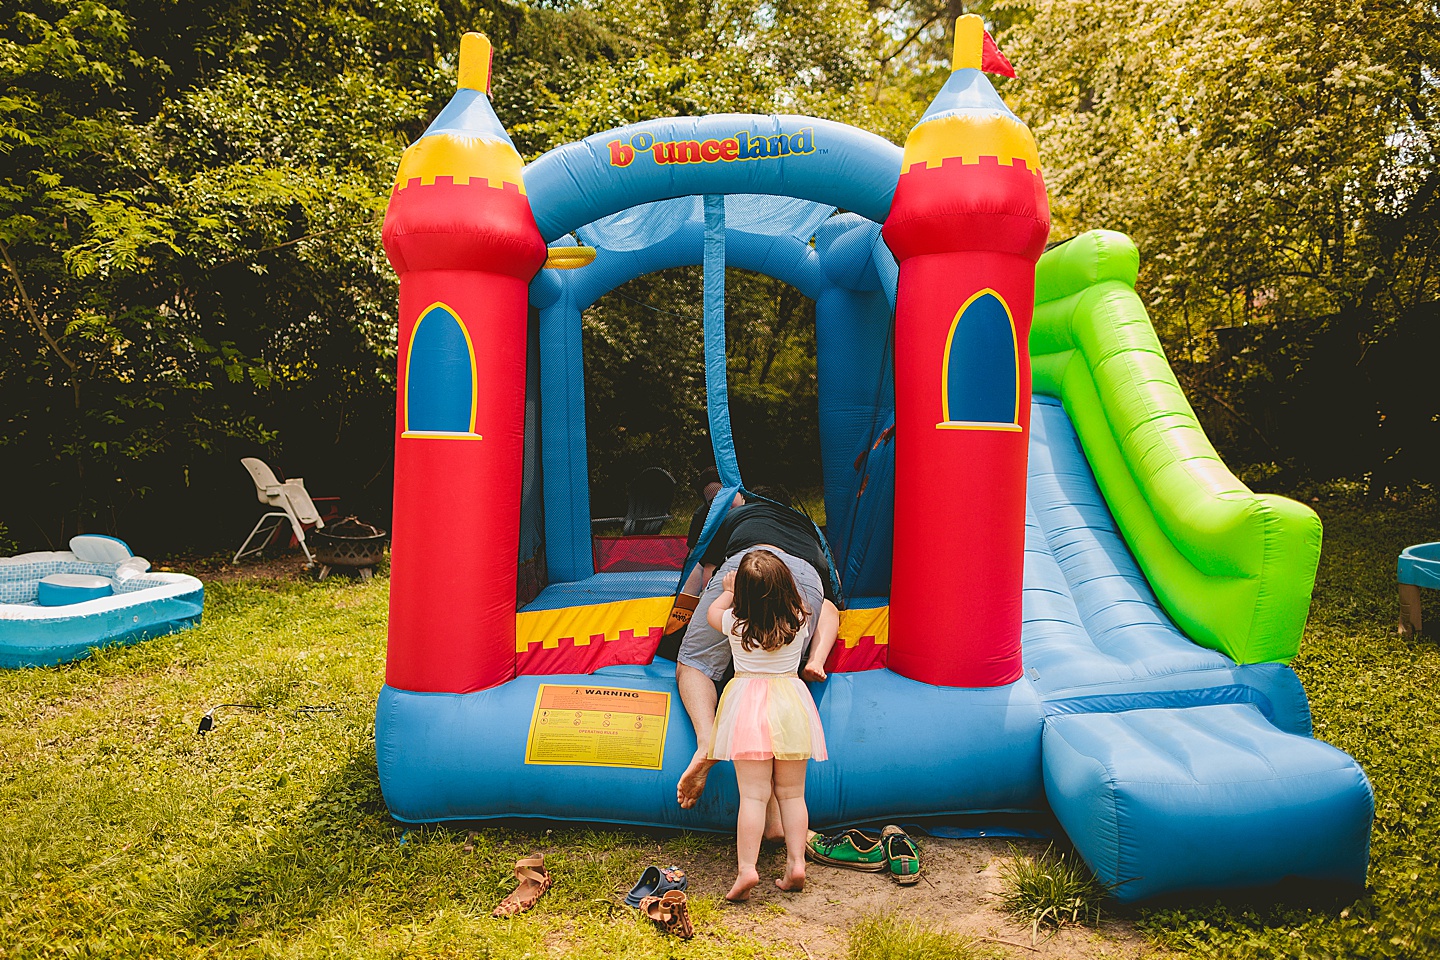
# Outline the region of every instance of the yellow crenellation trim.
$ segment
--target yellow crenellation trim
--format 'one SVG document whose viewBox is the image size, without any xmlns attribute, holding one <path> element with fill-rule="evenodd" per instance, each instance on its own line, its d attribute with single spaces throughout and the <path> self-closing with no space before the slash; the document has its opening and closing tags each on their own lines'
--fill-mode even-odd
<svg viewBox="0 0 1440 960">
<path fill-rule="evenodd" d="M 840 613 L 839 643 L 846 648 L 858 647 L 861 637 L 871 636 L 875 644 L 880 645 L 888 644 L 889 616 L 889 609 L 888 605 L 879 607 L 845 610 Z"/>
<path fill-rule="evenodd" d="M 645 598 L 549 610 L 520 612 L 516 617 L 516 653 L 524 653 L 537 645 L 543 649 L 558 649 L 562 640 L 571 639 L 574 646 L 590 646 L 593 636 L 604 636 L 603 642 L 615 642 L 621 630 L 632 630 L 638 634 L 666 624 L 674 598 L 667 597 Z M 849 649 L 857 646 L 861 637 L 873 637 L 876 644 L 888 644 L 889 607 L 880 607 L 840 611 L 839 643 Z"/>
<path fill-rule="evenodd" d="M 461 137 L 447 132 L 424 137 L 412 144 L 402 156 L 394 186 L 401 191 L 418 178 L 421 185 L 433 185 L 440 176 L 452 177 L 455 184 L 464 185 L 474 180 L 485 180 L 491 188 L 503 189 L 506 184 L 514 185 L 524 196 L 523 163 L 512 145 L 502 140 L 480 137 Z"/>
<path fill-rule="evenodd" d="M 570 639 L 574 646 L 589 646 L 593 637 L 604 635 L 602 642 L 615 641 L 623 629 L 647 633 L 652 629 L 667 622 L 674 598 L 667 596 L 656 598 L 644 598 L 546 610 L 521 612 L 516 615 L 516 653 L 524 653 L 537 643 L 543 649 L 558 649 L 562 640 Z"/>
<path fill-rule="evenodd" d="M 917 125 L 907 138 L 903 152 L 901 170 L 906 172 L 915 164 L 923 161 L 931 168 L 939 166 L 947 159 L 960 158 L 966 164 L 978 163 L 980 157 L 996 157 L 1001 164 L 1013 166 L 1015 159 L 1023 160 L 1032 173 L 1039 175 L 1041 171 L 1037 148 L 1030 129 L 1018 119 L 997 112 L 988 114 L 960 114 L 940 117 Z"/>
</svg>

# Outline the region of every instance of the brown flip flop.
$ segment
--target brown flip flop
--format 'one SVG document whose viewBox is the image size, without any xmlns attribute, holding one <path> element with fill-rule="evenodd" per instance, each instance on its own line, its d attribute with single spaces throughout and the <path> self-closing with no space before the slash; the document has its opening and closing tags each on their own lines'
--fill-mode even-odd
<svg viewBox="0 0 1440 960">
<path fill-rule="evenodd" d="M 518 886 L 498 904 L 492 912 L 492 917 L 499 918 L 511 917 L 527 911 L 534 907 L 538 900 L 552 886 L 553 878 L 543 867 L 543 853 L 517 860 L 514 871 Z"/>
<path fill-rule="evenodd" d="M 648 896 L 641 900 L 639 907 L 656 925 L 660 930 L 683 940 L 691 939 L 694 934 L 693 926 L 688 908 L 688 899 L 683 891 L 673 890 L 660 897 Z"/>
</svg>

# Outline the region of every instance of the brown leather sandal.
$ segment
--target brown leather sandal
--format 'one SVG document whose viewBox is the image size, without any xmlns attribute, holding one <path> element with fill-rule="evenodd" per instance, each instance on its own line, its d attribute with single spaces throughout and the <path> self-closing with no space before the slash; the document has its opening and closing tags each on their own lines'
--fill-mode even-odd
<svg viewBox="0 0 1440 960">
<path fill-rule="evenodd" d="M 656 925 L 660 930 L 683 940 L 691 939 L 694 934 L 693 926 L 688 908 L 688 899 L 683 891 L 674 890 L 666 893 L 662 897 L 648 896 L 641 900 L 639 907 Z"/>
<path fill-rule="evenodd" d="M 543 853 L 517 860 L 514 872 L 519 885 L 492 911 L 492 917 L 501 918 L 513 916 L 527 911 L 534 907 L 538 900 L 552 886 L 553 878 L 543 867 Z"/>
</svg>

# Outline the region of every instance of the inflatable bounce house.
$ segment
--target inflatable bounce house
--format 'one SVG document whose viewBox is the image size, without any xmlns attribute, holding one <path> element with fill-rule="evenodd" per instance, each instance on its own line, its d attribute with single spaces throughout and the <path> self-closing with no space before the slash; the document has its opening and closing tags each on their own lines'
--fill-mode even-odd
<svg viewBox="0 0 1440 960">
<path fill-rule="evenodd" d="M 1297 653 L 1319 555 L 1321 524 L 1304 505 L 1250 491 L 1223 466 L 1183 396 L 1135 290 L 1138 252 L 1124 235 L 1093 231 L 1049 249 L 1048 200 L 1033 136 L 997 95 L 982 69 L 999 58 L 978 17 L 958 21 L 953 73 L 900 149 L 879 136 L 809 116 L 718 115 L 645 121 L 562 146 L 524 165 L 489 104 L 491 45 L 478 33 L 462 39 L 458 94 L 402 158 L 382 235 L 400 281 L 399 386 L 389 657 L 376 720 L 378 770 L 391 815 L 406 822 L 528 817 L 732 832 L 738 798 L 730 765 L 717 766 L 698 807 L 678 808 L 674 786 L 697 746 L 668 661 L 654 656 L 677 588 L 677 571 L 596 572 L 593 564 L 586 451 L 586 412 L 580 313 L 620 283 L 656 270 L 703 263 L 709 429 L 723 483 L 703 535 L 711 537 L 741 480 L 729 429 L 725 389 L 724 272 L 727 265 L 780 278 L 816 301 L 819 412 L 827 527 L 845 610 L 827 681 L 813 685 L 832 759 L 809 766 L 810 817 L 817 826 L 1050 812 L 1097 875 L 1124 901 L 1177 892 L 1264 886 L 1289 878 L 1363 885 L 1374 802 L 1366 776 L 1349 756 L 1312 738 L 1306 694 L 1287 662 Z"/>
</svg>

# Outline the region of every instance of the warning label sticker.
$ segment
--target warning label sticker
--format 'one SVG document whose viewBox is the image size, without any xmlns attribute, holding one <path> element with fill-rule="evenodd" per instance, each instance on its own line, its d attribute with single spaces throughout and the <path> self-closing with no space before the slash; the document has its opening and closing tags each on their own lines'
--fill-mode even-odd
<svg viewBox="0 0 1440 960">
<path fill-rule="evenodd" d="M 670 704 L 670 693 L 607 687 L 543 684 L 539 687 L 529 730 L 525 760 L 529 764 L 600 766 L 657 770 L 662 768 Z"/>
</svg>

